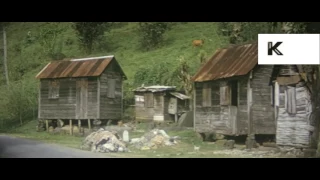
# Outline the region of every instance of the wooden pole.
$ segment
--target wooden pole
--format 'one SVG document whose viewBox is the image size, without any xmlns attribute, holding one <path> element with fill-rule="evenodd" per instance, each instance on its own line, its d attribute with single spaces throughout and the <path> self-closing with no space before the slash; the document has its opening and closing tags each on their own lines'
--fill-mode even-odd
<svg viewBox="0 0 320 180">
<path fill-rule="evenodd" d="M 90 132 L 91 130 L 91 122 L 89 118 L 88 120 L 88 126 Z"/>
<path fill-rule="evenodd" d="M 72 126 L 72 120 L 69 120 L 70 131 L 70 135 L 72 135 L 73 134 L 72 129 L 73 129 Z"/>
<path fill-rule="evenodd" d="M 47 119 L 46 122 L 46 129 L 49 133 L 49 124 Z"/>
<path fill-rule="evenodd" d="M 81 120 L 78 120 L 79 133 L 80 131 L 81 133 Z"/>
</svg>

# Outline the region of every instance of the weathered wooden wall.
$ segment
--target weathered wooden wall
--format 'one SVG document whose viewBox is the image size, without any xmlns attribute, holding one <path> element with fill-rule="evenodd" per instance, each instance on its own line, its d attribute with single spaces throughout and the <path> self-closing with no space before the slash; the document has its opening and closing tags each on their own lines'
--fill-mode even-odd
<svg viewBox="0 0 320 180">
<path fill-rule="evenodd" d="M 39 119 L 88 119 L 86 118 L 93 119 L 97 119 L 97 82 L 96 78 L 92 78 L 88 80 L 87 78 L 73 78 L 71 79 L 67 78 L 62 79 L 57 79 L 58 82 L 60 82 L 59 93 L 59 98 L 55 99 L 49 99 L 49 84 L 50 80 L 40 80 L 40 102 Z M 81 102 L 79 95 L 79 92 L 77 92 L 77 87 L 76 83 L 81 80 L 86 80 L 88 85 L 85 90 L 87 91 L 87 99 L 85 104 L 86 108 L 80 108 L 87 112 L 80 112 L 79 106 L 79 102 Z M 86 114 L 86 117 L 79 115 Z"/>
<path fill-rule="evenodd" d="M 163 93 L 159 92 L 157 93 L 153 93 L 153 107 L 146 107 L 145 104 L 146 99 L 145 98 L 145 93 L 143 92 L 135 92 L 135 96 L 139 96 L 144 100 L 142 101 L 135 101 L 135 112 L 136 120 L 145 121 L 149 121 L 153 120 L 153 117 L 154 115 L 159 116 L 163 116 L 164 114 L 164 104 L 165 104 L 164 100 Z"/>
<path fill-rule="evenodd" d="M 174 116 L 169 114 L 169 108 L 168 110 L 170 100 L 170 96 L 163 96 L 163 103 L 164 101 L 163 107 L 163 111 L 164 119 L 167 120 L 174 120 Z"/>
<path fill-rule="evenodd" d="M 253 70 L 252 79 L 248 82 L 250 74 L 244 76 L 229 78 L 223 81 L 213 81 L 209 83 L 211 90 L 211 107 L 204 107 L 202 103 L 203 99 L 203 89 L 204 83 L 196 83 L 195 93 L 196 93 L 195 129 L 199 132 L 214 132 L 229 135 L 240 135 L 248 133 L 249 121 L 250 118 L 253 133 L 260 134 L 276 134 L 276 126 L 274 114 L 274 109 L 271 103 L 272 101 L 272 89 L 270 85 L 270 78 L 272 74 L 273 66 L 259 66 Z M 220 87 L 224 86 L 233 82 L 237 82 L 237 104 L 231 106 L 229 102 L 223 98 L 221 100 L 221 94 Z M 252 98 L 252 104 L 248 105 L 248 98 Z M 250 87 L 250 91 L 248 93 L 248 86 Z M 236 114 L 236 118 L 232 116 Z"/>
<path fill-rule="evenodd" d="M 250 112 L 250 117 L 252 128 L 254 134 L 271 134 L 271 135 L 276 133 L 276 125 L 274 113 L 274 108 L 272 105 L 272 89 L 270 85 L 270 79 L 272 74 L 273 66 L 271 65 L 266 65 L 262 66 L 255 68 L 252 74 L 252 78 L 250 84 L 251 89 L 252 87 L 252 104 Z"/>
<path fill-rule="evenodd" d="M 212 132 L 224 134 L 228 135 L 245 134 L 247 133 L 247 88 L 247 84 L 246 77 L 240 77 L 238 83 L 238 106 L 220 105 L 220 87 L 227 83 L 224 81 L 217 81 L 207 82 L 211 90 L 211 95 L 209 96 L 211 99 L 211 107 L 203 107 L 203 89 L 204 83 L 196 83 L 195 93 L 196 93 L 195 121 L 195 130 L 198 132 Z"/>
<path fill-rule="evenodd" d="M 248 80 L 249 76 L 247 75 L 248 76 L 243 76 L 243 77 L 239 79 L 239 87 L 238 98 L 239 98 L 238 102 L 237 121 L 237 133 L 241 135 L 249 133 L 248 132 L 248 98 L 247 92 Z"/>
<path fill-rule="evenodd" d="M 276 143 L 283 146 L 306 147 L 310 146 L 311 131 L 315 128 L 311 125 L 309 117 L 312 110 L 311 99 L 309 92 L 303 82 L 301 82 L 289 86 L 285 85 L 280 85 L 279 92 L 279 97 L 274 98 L 279 98 L 279 102 L 277 120 L 277 128 Z M 298 75 L 297 69 L 293 66 L 283 66 L 280 71 L 279 76 L 284 77 L 290 75 Z"/>
<path fill-rule="evenodd" d="M 45 79 L 40 81 L 40 97 L 39 95 L 40 100 L 39 109 L 39 113 L 38 118 L 41 119 L 75 119 L 76 115 L 76 83 L 75 79 L 61 79 L 60 81 L 59 98 L 55 99 L 49 99 L 49 84 L 50 80 Z"/>
<path fill-rule="evenodd" d="M 90 119 L 99 119 L 98 108 L 98 95 L 97 97 L 98 91 L 98 82 L 96 77 L 94 78 L 89 78 L 88 81 L 88 95 L 87 106 L 88 104 L 87 111 L 87 118 Z"/>
<path fill-rule="evenodd" d="M 107 120 L 120 120 L 122 117 L 122 87 L 123 79 L 118 67 L 115 63 L 115 61 L 107 67 L 100 77 L 100 110 L 99 108 L 100 115 L 100 119 Z M 114 98 L 112 98 L 108 97 L 108 89 L 109 81 L 115 81 L 115 91 Z"/>
</svg>

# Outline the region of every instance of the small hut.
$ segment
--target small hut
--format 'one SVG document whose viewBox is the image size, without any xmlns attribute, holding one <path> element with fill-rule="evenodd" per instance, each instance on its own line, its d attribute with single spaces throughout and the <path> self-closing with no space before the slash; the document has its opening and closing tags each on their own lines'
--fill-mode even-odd
<svg viewBox="0 0 320 180">
<path fill-rule="evenodd" d="M 258 65 L 258 43 L 251 43 L 253 44 L 238 45 L 223 49 L 219 49 L 197 73 L 193 78 L 195 84 L 194 99 L 194 127 L 196 132 L 203 133 L 215 133 L 232 136 L 243 135 L 275 135 L 276 144 L 279 146 L 289 146 L 301 148 L 316 148 L 317 133 L 316 122 L 312 115 L 311 92 L 311 87 L 307 76 L 303 69 L 300 65 Z"/>
<path fill-rule="evenodd" d="M 55 61 L 49 63 L 39 72 L 36 78 L 40 79 L 38 116 L 39 120 L 56 120 L 69 121 L 71 129 L 73 121 L 78 121 L 79 126 L 81 126 L 81 122 L 88 123 L 89 130 L 91 126 L 92 120 L 98 120 L 101 124 L 107 120 L 120 120 L 122 117 L 123 107 L 122 103 L 123 95 L 123 91 L 122 84 L 126 77 L 121 67 L 114 56 L 104 56 L 102 57 L 97 57 L 78 59 Z"/>
<path fill-rule="evenodd" d="M 189 111 L 189 99 L 191 98 L 181 93 L 176 91 L 176 87 L 172 86 L 149 86 L 147 87 L 140 87 L 134 90 L 135 98 L 135 119 L 138 121 L 177 121 L 181 113 Z"/>
<path fill-rule="evenodd" d="M 196 131 L 200 133 L 215 133 L 232 136 L 253 134 L 272 135 L 276 135 L 276 122 L 274 112 L 274 108 L 271 103 L 272 97 L 272 90 L 270 84 L 270 80 L 273 69 L 272 65 L 262 66 L 258 65 L 258 43 L 241 45 L 235 45 L 228 48 L 220 49 L 201 67 L 193 78 L 195 85 L 195 93 L 194 126 Z"/>
</svg>

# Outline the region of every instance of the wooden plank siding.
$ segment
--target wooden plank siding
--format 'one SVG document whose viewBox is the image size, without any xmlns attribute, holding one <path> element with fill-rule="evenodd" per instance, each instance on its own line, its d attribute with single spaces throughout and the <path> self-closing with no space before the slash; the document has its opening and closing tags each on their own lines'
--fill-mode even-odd
<svg viewBox="0 0 320 180">
<path fill-rule="evenodd" d="M 196 96 L 195 105 L 195 130 L 198 132 L 212 132 L 224 134 L 228 135 L 237 134 L 245 134 L 247 131 L 247 120 L 246 89 L 246 80 L 242 80 L 240 81 L 236 81 L 237 85 L 235 90 L 237 97 L 237 106 L 231 106 L 231 88 L 229 83 L 225 81 L 216 81 L 206 82 L 207 86 L 203 83 L 195 83 L 195 98 Z M 203 92 L 208 92 L 208 85 L 210 88 L 211 93 L 210 96 L 206 94 L 204 96 Z M 211 96 L 210 103 L 204 103 L 204 101 L 208 101 L 207 97 Z M 212 105 L 208 107 L 208 104 Z"/>
<path fill-rule="evenodd" d="M 40 93 L 39 97 L 40 101 L 40 114 L 39 118 L 42 119 L 75 119 L 76 117 L 76 83 L 75 79 L 59 79 L 59 98 L 51 99 L 49 99 L 49 94 L 50 80 L 41 80 L 40 83 Z"/>
<path fill-rule="evenodd" d="M 310 94 L 307 87 L 302 83 L 293 83 L 286 85 L 280 84 L 276 92 L 279 95 L 275 97 L 279 103 L 276 111 L 278 111 L 277 122 L 277 132 L 276 141 L 277 145 L 282 146 L 305 147 L 310 147 L 311 137 L 312 139 L 312 133 L 314 129 L 314 124 L 312 124 L 310 118 L 309 118 L 312 111 L 311 98 Z M 289 75 L 293 76 L 298 74 L 297 69 L 293 66 L 283 66 L 280 71 L 279 77 L 285 78 Z"/>
<path fill-rule="evenodd" d="M 271 103 L 271 97 L 272 95 L 270 85 L 270 79 L 272 74 L 273 66 L 271 65 L 267 65 L 265 66 L 259 66 L 254 70 L 252 75 L 253 77 L 250 85 L 252 89 L 252 103 L 251 110 L 250 116 L 251 114 L 252 129 L 254 134 L 271 134 L 271 135 L 276 133 L 276 123 L 274 113 L 274 109 Z"/>
<path fill-rule="evenodd" d="M 100 77 L 100 119 L 106 119 L 117 120 L 121 119 L 121 114 L 122 114 L 121 110 L 122 98 L 122 78 L 120 74 L 115 72 L 109 71 L 105 71 Z"/>
<path fill-rule="evenodd" d="M 253 70 L 252 80 L 248 82 L 250 74 L 242 76 L 229 78 L 223 80 L 219 80 L 202 83 L 195 83 L 195 130 L 198 132 L 213 132 L 228 135 L 244 135 L 248 133 L 249 127 L 249 119 L 252 118 L 252 124 L 253 133 L 262 134 L 275 134 L 276 130 L 275 125 L 274 109 L 271 103 L 272 91 L 269 84 L 273 68 L 272 66 L 259 66 Z M 207 106 L 210 103 L 204 102 L 204 98 L 208 97 L 205 93 L 208 85 L 203 84 L 210 84 L 211 90 L 211 106 Z M 252 99 L 250 104 L 248 102 L 248 98 Z"/>
</svg>

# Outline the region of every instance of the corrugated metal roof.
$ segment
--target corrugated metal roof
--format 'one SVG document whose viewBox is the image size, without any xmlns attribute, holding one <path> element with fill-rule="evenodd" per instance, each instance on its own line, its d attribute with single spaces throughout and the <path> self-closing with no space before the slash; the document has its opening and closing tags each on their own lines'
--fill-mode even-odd
<svg viewBox="0 0 320 180">
<path fill-rule="evenodd" d="M 115 56 L 104 56 L 100 57 L 95 57 L 89 58 L 75 59 L 69 60 L 55 61 L 51 62 L 44 67 L 38 74 L 36 78 L 42 79 L 47 78 L 57 78 L 78 77 L 91 77 L 100 76 L 105 69 L 110 63 L 112 60 L 116 61 L 114 57 Z M 124 73 L 119 65 L 121 72 L 124 76 L 126 78 Z"/>
<path fill-rule="evenodd" d="M 244 75 L 248 73 L 257 65 L 258 61 L 258 43 L 251 43 L 253 44 L 239 45 L 233 46 L 229 48 L 221 49 L 217 50 L 215 54 L 209 59 L 207 63 L 203 65 L 193 78 L 193 81 L 200 82 L 214 80 L 236 76 Z"/>
<path fill-rule="evenodd" d="M 174 86 L 164 86 L 156 85 L 154 86 L 140 87 L 134 90 L 136 92 L 159 92 L 172 90 L 176 90 L 176 87 Z"/>
<path fill-rule="evenodd" d="M 190 97 L 180 93 L 176 92 L 170 92 L 170 94 L 182 100 L 190 99 Z"/>
</svg>

